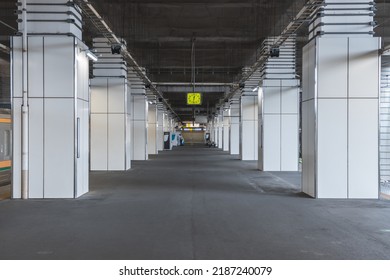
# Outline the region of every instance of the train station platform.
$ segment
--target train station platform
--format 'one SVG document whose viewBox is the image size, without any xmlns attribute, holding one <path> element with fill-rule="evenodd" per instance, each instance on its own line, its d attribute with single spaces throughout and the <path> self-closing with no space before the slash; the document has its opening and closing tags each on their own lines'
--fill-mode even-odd
<svg viewBox="0 0 390 280">
<path fill-rule="evenodd" d="M 255 161 L 245 162 L 218 149 L 201 146 L 185 146 L 154 156 L 148 161 L 133 162 L 133 168 L 126 172 L 91 172 L 90 177 L 90 192 L 78 199 L 62 200 L 0 200 L 0 259 L 138 259 L 142 260 L 183 259 L 298 259 L 390 259 L 390 202 L 383 200 L 330 200 L 312 199 L 300 192 L 300 172 L 259 172 Z"/>
</svg>

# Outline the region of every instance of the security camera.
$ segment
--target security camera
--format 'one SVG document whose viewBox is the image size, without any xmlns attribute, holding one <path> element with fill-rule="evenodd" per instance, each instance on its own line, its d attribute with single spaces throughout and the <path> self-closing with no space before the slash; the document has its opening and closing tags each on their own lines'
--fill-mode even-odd
<svg viewBox="0 0 390 280">
<path fill-rule="evenodd" d="M 278 48 L 271 48 L 270 51 L 270 57 L 279 57 L 280 53 L 280 49 Z"/>
<path fill-rule="evenodd" d="M 115 44 L 111 45 L 111 50 L 112 54 L 120 54 L 121 52 L 122 46 L 119 44 Z"/>
</svg>

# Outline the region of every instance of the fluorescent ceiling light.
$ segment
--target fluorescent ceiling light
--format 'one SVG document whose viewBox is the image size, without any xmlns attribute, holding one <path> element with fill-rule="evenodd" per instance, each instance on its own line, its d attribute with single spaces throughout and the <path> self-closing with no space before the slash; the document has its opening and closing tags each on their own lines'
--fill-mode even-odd
<svg viewBox="0 0 390 280">
<path fill-rule="evenodd" d="M 86 50 L 86 54 L 88 58 L 95 62 L 99 59 L 98 58 L 94 53 L 89 50 Z"/>
<path fill-rule="evenodd" d="M 252 90 L 254 92 L 258 90 L 260 88 L 258 86 L 256 87 Z"/>
</svg>

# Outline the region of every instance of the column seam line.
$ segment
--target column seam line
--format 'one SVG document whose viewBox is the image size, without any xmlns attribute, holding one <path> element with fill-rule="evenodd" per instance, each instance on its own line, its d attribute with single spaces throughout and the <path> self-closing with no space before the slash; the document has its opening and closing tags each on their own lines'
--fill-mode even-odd
<svg viewBox="0 0 390 280">
<path fill-rule="evenodd" d="M 45 98 L 46 93 L 45 82 L 45 37 L 42 38 L 43 64 L 43 71 L 42 75 L 43 79 L 43 101 L 42 99 L 43 113 L 42 117 L 43 119 L 43 128 L 42 126 L 43 132 L 43 137 L 42 141 L 43 145 L 42 147 L 43 159 L 42 174 L 43 172 L 42 183 L 43 188 L 42 191 L 42 197 L 45 198 L 45 145 Z"/>
<path fill-rule="evenodd" d="M 280 153 L 279 158 L 280 162 L 279 163 L 280 171 L 282 171 L 282 150 L 283 152 L 282 145 L 282 106 L 283 101 L 282 88 L 282 80 L 280 80 L 280 85 L 279 89 L 280 99 L 280 133 L 279 139 L 280 143 Z"/>
<path fill-rule="evenodd" d="M 106 170 L 109 170 L 109 81 L 107 77 L 106 80 L 106 84 L 107 104 L 107 113 L 106 118 L 107 122 L 106 133 L 107 136 L 106 137 L 107 140 L 106 145 L 107 150 L 106 157 Z"/>
<path fill-rule="evenodd" d="M 351 39 L 347 38 L 347 51 L 348 55 L 347 64 L 347 196 L 348 200 L 350 198 L 349 179 L 349 155 L 350 157 L 349 144 L 350 133 L 349 129 L 350 125 L 349 121 L 350 105 L 349 107 L 350 93 L 350 40 Z"/>
</svg>

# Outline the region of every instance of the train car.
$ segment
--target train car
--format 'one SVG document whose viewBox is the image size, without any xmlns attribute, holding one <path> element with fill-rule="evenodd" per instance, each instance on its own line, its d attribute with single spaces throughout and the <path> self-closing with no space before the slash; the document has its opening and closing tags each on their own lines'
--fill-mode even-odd
<svg viewBox="0 0 390 280">
<path fill-rule="evenodd" d="M 11 170 L 12 148 L 12 136 L 11 130 L 12 128 L 10 111 L 7 109 L 0 109 L 0 186 L 7 185 L 11 183 Z"/>
</svg>

